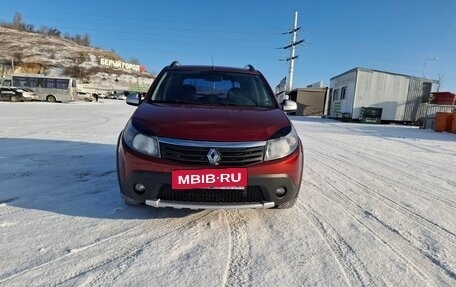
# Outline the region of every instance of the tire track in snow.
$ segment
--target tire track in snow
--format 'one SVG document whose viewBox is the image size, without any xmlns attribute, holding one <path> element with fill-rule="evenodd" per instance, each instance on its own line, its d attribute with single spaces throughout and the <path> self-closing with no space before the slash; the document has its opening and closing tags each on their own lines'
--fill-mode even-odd
<svg viewBox="0 0 456 287">
<path fill-rule="evenodd" d="M 332 166 L 329 165 L 310 156 L 308 157 L 331 170 L 336 172 L 332 174 L 334 175 L 338 174 L 344 178 L 344 183 L 348 179 L 350 183 L 354 183 L 354 184 L 362 187 L 364 192 L 368 193 L 371 196 L 391 208 L 402 214 L 403 214 L 419 223 L 421 225 L 442 238 L 455 245 L 456 245 L 456 235 L 450 231 L 443 227 L 427 219 L 406 207 L 392 200 L 386 196 L 364 184 L 338 170 Z"/>
<path fill-rule="evenodd" d="M 239 210 L 224 210 L 229 230 L 229 253 L 227 266 L 223 286 L 250 286 L 252 279 L 252 272 L 251 268 L 252 264 L 250 253 L 250 244 L 248 238 L 247 227 L 247 223 L 246 219 Z"/>
<path fill-rule="evenodd" d="M 157 227 L 157 222 L 148 222 L 109 237 L 95 243 L 71 250 L 68 254 L 14 274 L 0 280 L 0 286 L 22 286 L 37 285 L 56 286 L 62 284 L 79 276 L 115 262 L 119 262 L 118 267 L 105 272 L 99 277 L 94 280 L 101 285 L 112 283 L 109 278 L 115 278 L 127 269 L 141 253 L 144 248 L 152 242 L 169 234 L 187 226 L 191 223 L 209 215 L 215 211 L 203 211 L 178 219 L 172 219 Z"/>
<path fill-rule="evenodd" d="M 407 172 L 407 165 L 403 164 L 411 159 L 402 157 L 398 154 L 389 154 L 387 151 L 374 149 L 372 147 L 360 146 L 354 150 L 352 149 L 347 149 L 347 147 L 356 146 L 356 143 L 350 142 L 351 143 L 346 142 L 341 145 L 341 141 L 328 143 L 309 135 L 309 138 L 314 139 L 319 145 L 324 144 L 332 148 L 336 147 L 338 151 L 342 150 L 351 154 L 357 157 L 361 157 L 363 161 L 368 161 L 374 164 L 372 166 L 384 167 L 388 170 L 394 169 L 396 174 L 403 174 L 408 177 L 412 177 L 414 178 L 423 185 L 428 184 L 428 181 L 421 177 L 417 177 L 415 174 Z M 449 179 L 453 174 L 452 170 L 449 169 L 445 171 L 448 177 L 444 178 L 439 175 L 441 174 L 435 174 L 429 175 L 425 174 L 421 174 L 421 176 L 426 176 L 433 179 L 438 178 L 444 182 L 448 183 L 450 185 L 455 185 L 456 181 L 450 181 Z M 414 157 L 414 161 L 419 163 L 424 166 L 430 166 L 434 169 L 442 170 L 443 166 L 435 166 L 427 162 L 423 162 L 417 161 Z M 342 162 L 352 165 L 354 161 L 349 161 L 346 157 L 346 160 L 339 160 Z M 398 164 L 389 165 L 384 164 L 386 158 L 390 159 L 385 162 L 393 162 Z M 312 151 L 328 158 L 328 154 L 323 154 L 318 151 L 314 150 Z M 425 194 L 429 194 L 426 190 L 418 189 Z M 387 177 L 374 173 L 374 174 L 383 178 L 387 178 Z M 403 185 L 403 183 L 399 181 L 394 181 L 397 183 Z M 365 152 L 369 149 L 376 152 Z M 456 205 L 453 201 L 451 206 L 455 207 Z M 404 166 L 402 168 L 397 168 L 398 165 Z M 452 189 L 441 187 L 449 191 Z M 332 161 L 335 158 L 331 158 Z M 390 180 L 394 179 L 388 178 Z"/>
<path fill-rule="evenodd" d="M 150 243 L 159 238 L 154 238 L 154 240 L 147 241 L 142 244 L 133 250 L 129 253 L 121 257 L 118 257 L 99 265 L 95 265 L 92 269 L 85 271 L 70 278 L 68 278 L 58 284 L 59 285 L 66 283 L 70 283 L 71 281 L 79 276 L 89 273 L 101 268 L 107 269 L 96 276 L 88 282 L 80 285 L 83 286 L 109 286 L 121 275 L 131 267 L 138 257 L 142 254 L 145 249 Z"/>
<path fill-rule="evenodd" d="M 338 263 L 346 279 L 349 286 L 376 286 L 375 282 L 368 271 L 365 266 L 351 247 L 329 223 L 323 221 L 321 216 L 309 206 L 305 205 L 301 202 L 298 202 L 297 206 L 299 211 L 305 215 L 329 247 Z"/>
<path fill-rule="evenodd" d="M 372 153 L 365 153 L 361 154 L 362 150 L 356 152 L 348 149 L 344 146 L 339 145 L 336 143 L 331 143 L 330 148 L 337 146 L 345 152 L 349 153 L 365 162 L 371 162 L 373 167 L 384 167 L 383 171 L 396 175 L 392 177 L 385 176 L 380 173 L 373 172 L 367 169 L 362 169 L 362 173 L 368 173 L 374 177 L 383 180 L 387 180 L 387 182 L 393 182 L 397 185 L 407 187 L 407 191 L 419 197 L 434 201 L 437 201 L 446 206 L 455 210 L 456 210 L 456 202 L 440 197 L 433 193 L 428 191 L 430 189 L 422 188 L 428 185 L 428 181 L 411 173 L 406 173 L 407 168 L 397 168 L 396 164 L 388 165 L 384 165 L 385 157 L 384 155 L 376 157 L 380 160 L 374 160 L 375 155 Z M 414 178 L 416 182 L 420 182 L 420 186 L 413 186 L 413 189 L 420 191 L 415 193 L 409 186 L 398 180 L 396 180 L 397 174 L 403 174 L 409 178 Z M 353 165 L 353 160 L 339 154 L 337 160 L 342 163 L 357 169 L 361 169 Z M 313 153 L 319 154 L 319 156 L 324 157 L 334 162 L 335 156 L 329 157 L 327 153 L 322 153 L 317 150 L 312 150 Z M 393 157 L 390 162 L 398 162 L 398 157 Z M 446 179 L 442 181 L 450 185 L 452 184 Z M 442 187 L 441 188 L 451 192 L 448 188 Z M 319 144 L 326 144 L 320 141 Z M 406 162 L 405 158 L 402 162 L 400 163 Z M 437 177 L 436 175 L 432 175 L 432 177 Z M 431 190 L 436 187 L 432 186 Z M 426 175 L 425 173 L 420 175 Z"/>
<path fill-rule="evenodd" d="M 424 243 L 411 234 L 395 228 L 382 220 L 374 214 L 360 206 L 352 200 L 340 190 L 332 184 L 328 183 L 336 192 L 322 188 L 314 183 L 308 182 L 321 191 L 320 194 L 335 204 L 338 205 L 355 220 L 366 229 L 379 241 L 386 246 L 398 257 L 414 270 L 416 274 L 422 278 L 428 286 L 443 286 L 445 285 L 436 285 L 435 282 L 439 282 L 439 284 L 449 284 L 445 286 L 451 286 L 449 282 L 442 282 L 443 272 L 451 279 L 456 279 L 456 275 L 447 263 L 442 262 L 427 250 L 423 248 Z M 311 171 L 316 175 L 319 176 L 315 171 Z"/>
<path fill-rule="evenodd" d="M 397 180 L 392 177 L 388 177 L 371 171 L 370 170 L 362 169 L 362 173 L 368 173 L 374 178 L 382 180 L 386 182 L 394 182 L 395 185 L 404 186 L 406 191 L 426 200 L 428 200 L 437 204 L 442 205 L 448 208 L 453 209 L 456 213 L 456 202 L 438 196 L 423 189 L 414 186 L 412 190 L 409 185 Z M 317 153 L 321 156 L 326 158 L 334 162 L 334 157 L 330 157 L 326 154 L 321 153 L 317 151 L 312 151 Z M 352 162 L 345 160 L 338 160 L 340 163 L 352 166 Z M 369 158 L 363 158 L 364 161 L 369 161 Z M 374 162 L 371 161 L 374 165 L 378 165 L 378 162 Z M 353 168 L 361 170 L 361 169 L 353 165 Z M 409 175 L 416 179 L 418 177 Z M 383 165 L 387 168 L 392 166 L 387 166 Z M 416 193 L 414 190 L 420 191 Z M 315 160 L 315 158 L 311 157 Z"/>
<path fill-rule="evenodd" d="M 338 137 L 336 142 L 334 141 L 330 143 L 331 147 L 337 146 L 341 150 L 347 151 L 347 147 L 353 147 L 353 149 L 359 152 L 366 151 L 373 151 L 371 152 L 367 152 L 368 155 L 374 156 L 381 153 L 381 156 L 375 156 L 383 160 L 385 156 L 395 161 L 402 162 L 406 162 L 410 160 L 410 157 L 405 157 L 401 154 L 396 152 L 391 152 L 386 149 L 376 148 L 375 149 L 376 145 L 370 145 L 360 144 L 355 141 L 344 141 L 349 137 Z M 414 149 L 423 148 L 420 146 L 414 145 L 414 143 L 399 141 L 401 140 L 395 140 L 387 136 L 385 137 L 359 130 L 344 127 L 350 131 L 355 131 L 355 133 L 365 135 L 372 136 L 382 140 L 389 141 L 395 141 L 403 145 L 407 145 L 408 149 L 412 145 Z M 413 160 L 419 164 L 429 166 L 435 169 L 439 169 L 446 168 L 444 171 L 449 175 L 453 173 L 451 165 L 443 167 L 443 166 L 434 165 L 434 161 L 430 160 L 423 161 L 418 158 L 414 157 Z M 449 156 L 454 155 L 454 151 L 446 149 L 441 149 L 443 153 L 447 154 Z M 306 134 L 306 137 L 311 138 L 317 142 L 322 143 L 321 139 L 315 137 L 311 135 Z M 434 146 L 433 148 L 429 148 L 428 152 L 432 152 L 435 148 Z M 338 129 L 343 128 L 343 126 L 339 126 Z M 453 164 L 453 167 L 456 167 L 456 165 Z M 323 142 L 327 144 L 327 142 Z"/>
</svg>

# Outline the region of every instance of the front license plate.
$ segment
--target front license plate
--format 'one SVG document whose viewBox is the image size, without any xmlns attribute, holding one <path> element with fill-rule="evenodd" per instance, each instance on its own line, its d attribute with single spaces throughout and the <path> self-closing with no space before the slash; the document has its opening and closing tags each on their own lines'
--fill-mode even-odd
<svg viewBox="0 0 456 287">
<path fill-rule="evenodd" d="M 227 169 L 210 169 L 188 170 L 180 170 L 172 171 L 172 189 L 187 189 L 210 188 L 242 189 L 247 185 L 247 168 L 229 168 Z"/>
</svg>

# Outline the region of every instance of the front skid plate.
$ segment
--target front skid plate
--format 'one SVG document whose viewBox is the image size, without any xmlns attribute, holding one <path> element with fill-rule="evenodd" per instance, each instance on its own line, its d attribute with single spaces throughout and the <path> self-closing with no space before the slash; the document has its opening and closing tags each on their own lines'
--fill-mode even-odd
<svg viewBox="0 0 456 287">
<path fill-rule="evenodd" d="M 229 204 L 221 205 L 202 204 L 196 203 L 181 203 L 179 202 L 162 200 L 158 199 L 159 200 L 146 200 L 145 204 L 150 206 L 157 207 L 170 207 L 178 209 L 184 209 L 182 208 L 191 209 L 196 209 L 194 210 L 203 209 L 262 209 L 271 208 L 275 206 L 274 202 L 268 202 L 249 204 L 235 204 L 227 205 Z"/>
</svg>

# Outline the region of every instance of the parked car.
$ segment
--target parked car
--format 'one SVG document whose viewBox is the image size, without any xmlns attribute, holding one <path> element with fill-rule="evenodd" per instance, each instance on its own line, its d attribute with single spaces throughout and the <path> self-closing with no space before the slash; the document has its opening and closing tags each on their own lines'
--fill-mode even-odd
<svg viewBox="0 0 456 287">
<path fill-rule="evenodd" d="M 110 99 L 125 100 L 126 100 L 126 96 L 124 92 L 120 92 L 122 93 L 117 93 L 109 94 L 108 97 Z"/>
<path fill-rule="evenodd" d="M 22 95 L 30 100 L 39 100 L 39 96 L 38 95 L 34 90 L 27 88 L 21 88 L 17 90 L 21 92 L 22 89 Z"/>
<path fill-rule="evenodd" d="M 116 97 L 116 99 L 121 100 L 126 100 L 127 96 L 124 94 L 117 94 Z"/>
<path fill-rule="evenodd" d="M 296 131 L 286 113 L 295 111 L 297 107 L 295 102 L 286 99 L 281 105 L 277 102 L 273 91 L 262 74 L 249 65 L 246 69 L 207 66 L 184 66 L 174 63 L 162 70 L 153 83 L 144 100 L 133 94 L 127 97 L 126 104 L 138 106 L 119 136 L 117 146 L 117 173 L 121 196 L 127 205 L 145 204 L 156 207 L 166 207 L 200 209 L 223 208 L 290 208 L 295 204 L 300 189 L 303 169 L 303 158 L 302 145 Z"/>
<path fill-rule="evenodd" d="M 12 87 L 1 87 L 0 90 L 0 100 L 5 101 L 17 102 L 20 101 L 26 101 L 37 100 L 38 96 L 33 92 L 28 92 L 21 89 L 16 88 Z"/>
<path fill-rule="evenodd" d="M 94 99 L 94 98 L 91 93 L 85 92 L 77 92 L 77 96 L 78 98 L 76 99 L 88 102 L 92 102 Z"/>
</svg>

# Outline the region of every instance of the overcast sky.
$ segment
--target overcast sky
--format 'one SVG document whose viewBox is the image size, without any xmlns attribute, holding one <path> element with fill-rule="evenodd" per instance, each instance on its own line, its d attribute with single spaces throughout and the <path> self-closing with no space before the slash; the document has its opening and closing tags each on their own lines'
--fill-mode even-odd
<svg viewBox="0 0 456 287">
<path fill-rule="evenodd" d="M 297 1 L 233 0 L 229 1 L 203 0 L 184 1 L 170 0 L 139 1 L 93 0 L 66 1 L 3 0 L 0 4 L 0 21 L 11 21 L 16 11 L 21 13 L 25 22 L 36 27 L 45 26 L 58 28 L 63 33 L 90 35 L 94 46 L 115 51 L 127 61 L 136 58 L 151 72 L 158 73 L 162 67 L 177 59 L 183 64 L 211 64 L 229 66 L 241 66 L 251 64 L 264 73 L 273 88 L 288 73 L 288 62 L 279 60 L 289 56 L 289 50 L 277 49 L 287 45 L 292 41 L 290 35 L 281 35 L 292 27 L 294 10 L 299 12 L 298 26 L 302 27 L 297 39 L 304 39 L 308 43 L 298 46 L 298 57 L 295 68 L 294 87 L 302 87 L 320 80 L 329 84 L 330 78 L 355 67 L 361 67 L 430 78 L 442 80 L 441 90 L 456 91 L 456 0 L 394 0 L 372 1 L 359 0 L 337 1 Z"/>
</svg>

